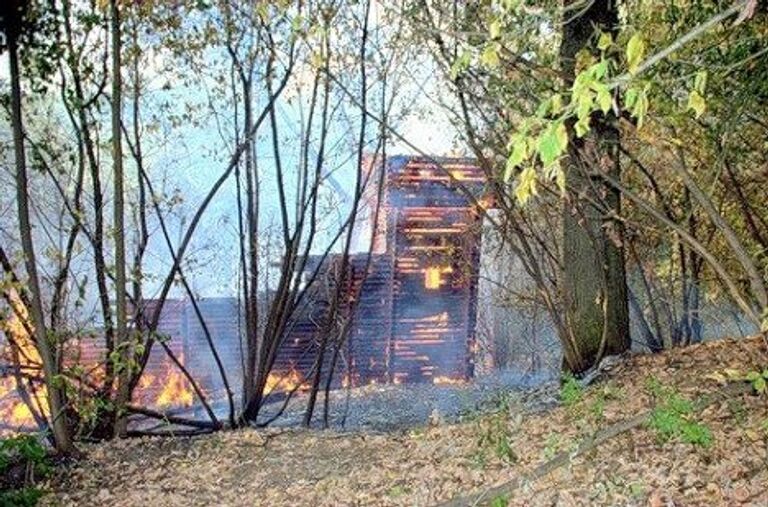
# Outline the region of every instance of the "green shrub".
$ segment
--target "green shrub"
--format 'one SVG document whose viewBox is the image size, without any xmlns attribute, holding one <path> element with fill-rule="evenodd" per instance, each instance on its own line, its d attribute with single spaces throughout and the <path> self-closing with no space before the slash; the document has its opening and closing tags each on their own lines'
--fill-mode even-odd
<svg viewBox="0 0 768 507">
<path fill-rule="evenodd" d="M 0 491 L 0 507 L 35 507 L 44 493 L 35 487 L 22 487 L 21 489 L 7 490 Z"/>
<path fill-rule="evenodd" d="M 494 498 L 493 499 L 490 504 L 491 507 L 507 507 L 509 503 L 509 499 L 507 495 L 501 495 Z"/>
<path fill-rule="evenodd" d="M 571 407 L 578 403 L 583 398 L 583 389 L 582 387 L 574 376 L 570 374 L 566 374 L 563 379 L 560 391 L 560 399 L 564 406 Z"/>
<path fill-rule="evenodd" d="M 39 480 L 50 474 L 51 466 L 47 450 L 34 435 L 20 435 L 0 440 L 0 507 L 30 507 L 36 505 L 43 493 L 35 486 Z"/>
<path fill-rule="evenodd" d="M 694 419 L 694 407 L 692 402 L 683 398 L 672 389 L 664 386 L 655 378 L 651 378 L 646 384 L 647 388 L 656 399 L 656 405 L 652 412 L 648 425 L 662 442 L 677 439 L 686 443 L 703 447 L 709 447 L 713 441 L 713 437 L 709 428 Z"/>
</svg>

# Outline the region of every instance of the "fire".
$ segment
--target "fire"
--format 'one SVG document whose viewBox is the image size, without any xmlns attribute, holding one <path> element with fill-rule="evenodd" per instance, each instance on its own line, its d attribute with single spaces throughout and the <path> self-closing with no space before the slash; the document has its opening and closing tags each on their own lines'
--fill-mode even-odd
<svg viewBox="0 0 768 507">
<path fill-rule="evenodd" d="M 459 385 L 465 383 L 464 379 L 458 378 L 454 378 L 446 376 L 437 376 L 432 378 L 433 384 L 450 385 Z"/>
<path fill-rule="evenodd" d="M 41 361 L 37 350 L 27 332 L 24 322 L 27 318 L 27 310 L 13 290 L 10 294 L 12 309 L 8 317 L 0 320 L 0 330 L 13 341 L 4 342 L 0 348 L 0 358 L 4 364 L 18 364 L 23 368 L 33 368 L 39 366 Z M 0 420 L 3 424 L 0 428 L 0 434 L 17 431 L 22 428 L 36 428 L 36 422 L 30 409 L 18 395 L 17 378 L 9 372 L 4 372 L 4 377 L 0 377 Z M 45 400 L 46 395 L 44 386 L 38 384 L 34 392 L 41 400 Z M 28 392 L 31 387 L 24 385 Z M 44 410 L 48 407 L 40 407 Z"/>
<path fill-rule="evenodd" d="M 172 407 L 176 408 L 189 407 L 195 403 L 195 395 L 187 378 L 180 372 L 178 367 L 167 357 L 162 364 L 162 370 L 153 374 L 145 370 L 140 379 L 135 394 L 144 405 L 160 408 Z M 178 360 L 184 365 L 184 354 L 178 354 Z"/>
<path fill-rule="evenodd" d="M 293 368 L 285 375 L 274 373 L 270 373 L 267 378 L 264 389 L 264 394 L 268 394 L 272 392 L 290 392 L 298 389 L 299 390 L 307 389 L 308 385 L 304 381 L 301 374 Z"/>
<path fill-rule="evenodd" d="M 443 277 L 444 274 L 451 274 L 453 271 L 452 267 L 448 266 L 439 267 L 427 267 L 424 271 L 424 288 L 433 290 L 441 288 L 444 285 L 445 281 Z"/>
<path fill-rule="evenodd" d="M 194 395 L 188 381 L 176 368 L 170 370 L 168 375 L 163 381 L 165 385 L 155 401 L 155 405 L 159 407 L 188 407 L 193 405 L 194 401 Z"/>
<path fill-rule="evenodd" d="M 2 421 L 2 426 L 0 426 L 0 435 L 8 433 L 13 433 L 22 428 L 32 428 L 36 427 L 36 422 L 30 409 L 21 399 L 17 393 L 17 387 L 15 379 L 11 377 L 0 379 L 0 421 Z M 46 398 L 44 388 L 41 387 L 36 393 L 42 399 Z"/>
<path fill-rule="evenodd" d="M 17 403 L 13 408 L 10 421 L 12 425 L 23 426 L 28 424 L 34 421 L 33 415 L 28 406 L 24 403 Z"/>
</svg>

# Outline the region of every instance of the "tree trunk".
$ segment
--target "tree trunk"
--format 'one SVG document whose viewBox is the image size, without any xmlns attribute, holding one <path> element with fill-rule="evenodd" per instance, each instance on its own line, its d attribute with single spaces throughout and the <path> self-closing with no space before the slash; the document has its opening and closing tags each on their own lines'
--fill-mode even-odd
<svg viewBox="0 0 768 507">
<path fill-rule="evenodd" d="M 130 401 L 132 369 L 128 366 L 131 362 L 133 351 L 128 339 L 127 326 L 126 276 L 124 228 L 124 183 L 121 134 L 122 83 L 121 74 L 121 35 L 118 0 L 112 0 L 110 4 L 112 47 L 112 86 L 111 109 L 112 145 L 114 196 L 115 285 L 116 317 L 116 349 L 123 364 L 118 377 L 118 389 L 116 401 L 118 411 L 114 434 L 123 438 L 127 433 L 127 420 L 124 411 L 125 405 Z"/>
<path fill-rule="evenodd" d="M 565 367 L 575 373 L 583 372 L 599 361 L 602 354 L 616 354 L 627 350 L 630 345 L 626 279 L 621 224 L 612 217 L 620 214 L 620 193 L 602 184 L 592 173 L 604 172 L 616 179 L 620 177 L 619 154 L 619 134 L 616 115 L 610 112 L 605 115 L 597 113 L 592 120 L 592 131 L 579 140 L 574 136 L 573 121 L 567 123 L 570 140 L 566 165 L 566 182 L 568 194 L 564 201 L 563 216 L 563 290 L 574 351 L 565 357 Z M 560 53 L 561 64 L 569 87 L 576 74 L 576 54 L 589 46 L 590 40 L 600 32 L 615 32 L 617 24 L 617 6 L 612 0 L 596 0 L 579 16 L 564 25 Z M 596 201 L 603 203 L 603 210 L 591 203 Z M 566 7 L 577 0 L 565 0 Z"/>
<path fill-rule="evenodd" d="M 58 371 L 55 359 L 54 340 L 49 340 L 48 331 L 45 324 L 42 297 L 37 270 L 31 226 L 29 207 L 28 183 L 23 134 L 20 81 L 18 59 L 17 33 L 12 30 L 6 30 L 11 90 L 11 118 L 15 157 L 16 183 L 19 229 L 27 273 L 31 304 L 30 312 L 36 345 L 43 364 L 44 381 L 46 387 L 51 426 L 56 449 L 61 455 L 70 455 L 77 454 L 65 416 L 65 402 L 63 392 L 55 381 Z"/>
</svg>

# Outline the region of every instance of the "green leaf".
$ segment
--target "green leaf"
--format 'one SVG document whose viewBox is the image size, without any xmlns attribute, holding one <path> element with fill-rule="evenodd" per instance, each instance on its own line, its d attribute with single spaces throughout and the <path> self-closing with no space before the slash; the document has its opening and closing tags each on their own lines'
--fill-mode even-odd
<svg viewBox="0 0 768 507">
<path fill-rule="evenodd" d="M 626 90 L 624 98 L 624 104 L 627 109 L 632 109 L 632 108 L 636 102 L 638 95 L 638 90 L 634 88 L 631 88 Z"/>
<path fill-rule="evenodd" d="M 471 62 L 471 54 L 467 51 L 463 51 L 456 59 L 453 63 L 450 70 L 450 76 L 452 80 L 456 80 L 458 76 L 466 70 L 469 66 Z"/>
<path fill-rule="evenodd" d="M 587 72 L 592 77 L 597 80 L 601 80 L 606 74 L 608 69 L 606 60 L 601 60 L 600 62 L 596 63 L 589 68 Z"/>
<path fill-rule="evenodd" d="M 551 98 L 551 105 L 553 114 L 557 115 L 558 114 L 562 111 L 563 106 L 562 102 L 562 98 L 560 94 L 554 94 Z"/>
<path fill-rule="evenodd" d="M 300 15 L 296 15 L 291 21 L 291 27 L 292 31 L 297 32 L 300 30 L 304 22 L 304 18 Z"/>
<path fill-rule="evenodd" d="M 602 32 L 598 41 L 597 47 L 602 51 L 606 50 L 612 45 L 613 41 L 611 34 L 604 32 Z"/>
<path fill-rule="evenodd" d="M 507 507 L 509 503 L 508 497 L 505 495 L 494 497 L 491 502 L 491 507 Z"/>
<path fill-rule="evenodd" d="M 753 386 L 756 392 L 762 394 L 766 392 L 767 388 L 768 388 L 766 379 L 765 379 L 761 377 L 753 382 Z"/>
<path fill-rule="evenodd" d="M 600 84 L 594 87 L 597 93 L 596 99 L 599 106 L 603 114 L 607 114 L 610 110 L 613 102 L 611 93 L 608 87 L 604 84 Z"/>
<path fill-rule="evenodd" d="M 545 167 L 556 161 L 566 148 L 568 143 L 568 138 L 565 126 L 561 121 L 552 125 L 543 132 L 538 139 L 537 148 L 540 159 Z"/>
<path fill-rule="evenodd" d="M 644 89 L 639 91 L 635 102 L 632 110 L 632 114 L 637 120 L 637 127 L 638 129 L 642 128 L 648 109 L 649 104 L 647 95 L 648 87 L 647 85 Z"/>
<path fill-rule="evenodd" d="M 512 142 L 512 151 L 509 157 L 508 157 L 505 169 L 504 180 L 509 181 L 513 174 L 515 169 L 521 165 L 529 156 L 527 147 L 528 145 L 526 136 L 513 136 L 515 137 Z"/>
<path fill-rule="evenodd" d="M 706 88 L 707 80 L 707 75 L 708 75 L 706 70 L 702 70 L 697 73 L 695 77 L 694 85 L 694 89 L 703 96 Z"/>
<path fill-rule="evenodd" d="M 576 113 L 579 120 L 583 120 L 587 118 L 591 115 L 594 106 L 593 95 L 591 91 L 587 90 L 579 94 L 578 97 L 573 97 L 576 99 L 577 105 Z"/>
<path fill-rule="evenodd" d="M 586 133 L 588 133 L 590 129 L 590 116 L 585 117 L 580 119 L 574 124 L 575 132 L 576 136 L 579 138 L 583 137 Z"/>
<path fill-rule="evenodd" d="M 568 137 L 567 130 L 564 123 L 562 122 L 557 124 L 555 131 L 558 140 L 560 151 L 563 152 L 567 149 L 568 143 Z"/>
<path fill-rule="evenodd" d="M 640 34 L 639 33 L 635 33 L 628 42 L 626 49 L 626 56 L 629 72 L 633 74 L 636 72 L 645 52 L 645 44 Z"/>
<path fill-rule="evenodd" d="M 550 100 L 545 100 L 540 103 L 535 113 L 535 116 L 540 119 L 544 119 L 547 115 L 549 111 L 552 104 Z"/>
<path fill-rule="evenodd" d="M 506 11 L 512 11 L 516 12 L 521 6 L 521 0 L 502 0 L 501 3 L 502 8 Z"/>
<path fill-rule="evenodd" d="M 700 93 L 696 90 L 692 90 L 689 94 L 688 103 L 688 110 L 694 110 L 696 119 L 700 118 L 706 109 L 706 102 Z"/>
</svg>

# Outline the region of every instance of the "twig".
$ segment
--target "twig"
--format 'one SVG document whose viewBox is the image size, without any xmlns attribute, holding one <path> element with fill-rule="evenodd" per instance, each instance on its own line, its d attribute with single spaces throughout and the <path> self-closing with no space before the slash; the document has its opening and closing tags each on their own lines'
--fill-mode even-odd
<svg viewBox="0 0 768 507">
<path fill-rule="evenodd" d="M 170 424 L 182 425 L 200 429 L 205 429 L 213 431 L 221 429 L 221 425 L 210 421 L 203 421 L 183 418 L 166 413 L 156 411 L 142 407 L 129 405 L 125 407 L 126 411 L 148 417 L 165 421 Z"/>
</svg>

